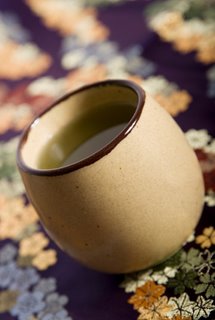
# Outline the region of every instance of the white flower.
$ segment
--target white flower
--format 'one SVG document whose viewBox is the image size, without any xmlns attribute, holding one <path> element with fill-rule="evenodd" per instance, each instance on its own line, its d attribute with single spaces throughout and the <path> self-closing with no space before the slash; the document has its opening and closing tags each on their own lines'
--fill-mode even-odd
<svg viewBox="0 0 215 320">
<path fill-rule="evenodd" d="M 158 272 L 154 272 L 151 276 L 152 280 L 153 280 L 159 284 L 166 284 L 168 282 L 168 278 L 174 278 L 175 275 L 177 271 L 177 269 L 170 267 L 165 267 L 164 270 Z"/>
<path fill-rule="evenodd" d="M 177 269 L 175 268 L 169 267 L 165 267 L 164 272 L 168 278 L 174 278 L 176 273 L 177 273 Z"/>
<path fill-rule="evenodd" d="M 215 154 L 215 140 L 214 138 L 210 144 L 205 146 L 203 150 L 206 152 Z"/>
<path fill-rule="evenodd" d="M 72 318 L 68 316 L 68 312 L 65 310 L 63 309 L 61 310 L 55 314 L 51 314 L 51 313 L 45 315 L 44 317 L 40 318 L 40 320 L 72 320 Z"/>
<path fill-rule="evenodd" d="M 3 264 L 11 262 L 15 257 L 17 253 L 17 248 L 13 245 L 9 243 L 5 245 L 0 251 L 0 264 Z"/>
<path fill-rule="evenodd" d="M 196 149 L 200 149 L 206 146 L 208 146 L 207 145 L 211 139 L 211 137 L 208 133 L 208 131 L 203 129 L 201 130 L 200 130 L 191 129 L 187 131 L 185 135 L 187 139 L 188 142 L 192 148 Z"/>
<path fill-rule="evenodd" d="M 177 314 L 178 314 L 182 317 L 188 317 L 193 315 L 193 310 L 196 304 L 194 301 L 190 301 L 190 299 L 187 293 L 183 293 L 179 298 L 173 297 L 170 298 L 169 303 L 171 305 L 172 309 L 170 312 L 169 316 L 173 316 Z"/>
<path fill-rule="evenodd" d="M 10 289 L 15 290 L 24 291 L 30 287 L 32 285 L 38 282 L 40 278 L 39 274 L 37 273 L 35 269 L 31 268 L 28 268 L 24 269 L 20 269 L 15 273 L 14 278 L 10 286 Z"/>
<path fill-rule="evenodd" d="M 52 292 L 56 290 L 56 279 L 54 278 L 49 278 L 45 279 L 41 279 L 36 285 L 33 290 L 36 291 L 38 291 L 44 293 L 45 295 Z"/>
<path fill-rule="evenodd" d="M 127 275 L 126 274 L 125 280 L 119 286 L 125 289 L 125 292 L 135 292 L 137 288 L 145 284 L 148 280 L 152 280 L 151 276 L 149 275 L 152 273 L 152 269 L 151 269 L 146 272 L 142 272 L 134 273 Z"/>
<path fill-rule="evenodd" d="M 206 202 L 208 206 L 211 207 L 215 206 L 215 192 L 213 190 L 209 190 L 206 196 L 205 197 L 205 204 Z"/>
<path fill-rule="evenodd" d="M 168 277 L 162 272 L 164 271 L 159 271 L 161 272 L 156 272 L 152 275 L 152 279 L 159 284 L 166 284 L 168 281 Z"/>
<path fill-rule="evenodd" d="M 33 314 L 40 311 L 44 308 L 45 304 L 42 299 L 43 299 L 43 294 L 40 292 L 35 292 L 33 293 L 29 292 L 25 292 L 19 296 L 17 300 L 16 305 L 12 308 L 11 313 L 13 316 L 17 316 L 19 320 L 26 320 L 30 319 Z"/>
<path fill-rule="evenodd" d="M 67 69 L 71 69 L 80 66 L 80 65 L 84 59 L 86 59 L 85 53 L 80 49 L 75 49 L 77 50 L 71 51 L 69 52 L 64 55 L 61 62 L 63 67 L 63 68 Z"/>
<path fill-rule="evenodd" d="M 25 63 L 32 61 L 34 59 L 36 59 L 39 53 L 39 50 L 34 44 L 28 43 L 27 44 L 21 45 L 17 48 L 14 54 L 14 58 L 19 62 L 27 62 Z"/>
<path fill-rule="evenodd" d="M 59 294 L 55 292 L 46 296 L 45 303 L 45 307 L 38 315 L 39 319 L 43 319 L 46 315 L 50 314 L 54 314 L 54 315 L 63 310 L 64 310 L 63 306 L 68 303 L 68 297 L 64 295 L 59 295 Z"/>
<path fill-rule="evenodd" d="M 13 262 L 11 262 L 11 263 L 0 266 L 0 288 L 6 288 L 11 285 L 12 282 L 13 284 L 14 278 L 16 274 L 19 270 L 17 268 L 16 264 Z"/>
<path fill-rule="evenodd" d="M 49 77 L 42 77 L 34 81 L 28 86 L 27 91 L 30 95 L 42 95 L 54 97 L 64 91 L 65 80 L 61 78 L 57 79 L 56 79 Z"/>
<path fill-rule="evenodd" d="M 208 317 L 213 310 L 215 310 L 215 305 L 213 305 L 213 300 L 210 299 L 206 300 L 205 300 L 203 296 L 198 296 L 196 302 L 195 306 L 194 307 L 193 314 L 193 318 L 196 320 L 200 319 L 201 317 L 208 318 Z"/>
<path fill-rule="evenodd" d="M 161 76 L 151 76 L 144 80 L 143 83 L 143 89 L 152 95 L 160 94 L 161 93 L 167 96 L 169 95 L 177 89 L 177 85 L 175 83 L 169 82 L 163 77 Z"/>
</svg>

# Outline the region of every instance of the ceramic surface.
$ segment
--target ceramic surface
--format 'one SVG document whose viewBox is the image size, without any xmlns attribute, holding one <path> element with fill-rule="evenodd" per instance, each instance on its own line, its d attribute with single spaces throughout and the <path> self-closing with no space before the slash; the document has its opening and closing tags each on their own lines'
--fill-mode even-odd
<svg viewBox="0 0 215 320">
<path fill-rule="evenodd" d="M 17 162 L 29 197 L 38 212 L 42 222 L 53 239 L 69 254 L 87 266 L 100 271 L 114 273 L 130 272 L 148 267 L 157 263 L 174 253 L 183 243 L 192 232 L 198 221 L 202 210 L 204 190 L 202 176 L 195 154 L 189 146 L 182 132 L 173 119 L 147 94 L 138 86 L 128 81 L 108 81 L 88 86 L 68 95 L 58 102 L 37 119 L 33 123 L 25 132 L 21 139 L 18 151 Z M 37 163 L 40 152 L 50 137 L 54 134 L 80 112 L 95 103 L 101 104 L 107 102 L 129 102 L 136 106 L 136 110 L 128 125 L 118 137 L 102 150 L 81 162 L 64 168 L 48 170 L 39 170 Z"/>
</svg>

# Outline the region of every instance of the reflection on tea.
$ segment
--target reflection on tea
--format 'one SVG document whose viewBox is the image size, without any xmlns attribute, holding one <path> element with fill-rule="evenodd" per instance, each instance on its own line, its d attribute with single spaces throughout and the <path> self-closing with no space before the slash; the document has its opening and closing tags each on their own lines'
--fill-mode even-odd
<svg viewBox="0 0 215 320">
<path fill-rule="evenodd" d="M 38 161 L 38 169 L 50 169 L 64 166 L 78 162 L 88 157 L 98 151 L 113 140 L 124 128 L 131 118 L 135 110 L 133 106 L 129 105 L 103 105 L 95 108 L 91 108 L 88 112 L 84 112 L 79 118 L 73 121 L 50 140 L 47 143 L 40 154 Z"/>
</svg>

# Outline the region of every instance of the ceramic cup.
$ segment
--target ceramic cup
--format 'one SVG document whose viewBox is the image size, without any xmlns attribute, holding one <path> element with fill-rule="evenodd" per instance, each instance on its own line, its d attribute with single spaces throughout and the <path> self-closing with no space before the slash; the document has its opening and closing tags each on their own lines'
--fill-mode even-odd
<svg viewBox="0 0 215 320">
<path fill-rule="evenodd" d="M 17 152 L 17 163 L 29 198 L 36 209 L 43 224 L 54 241 L 70 255 L 88 267 L 104 272 L 113 273 L 123 273 L 143 269 L 160 262 L 177 251 L 194 229 L 202 211 L 204 190 L 202 176 L 196 156 L 188 144 L 183 133 L 168 113 L 148 94 L 143 91 L 141 87 L 129 81 L 119 80 L 108 80 L 86 86 L 66 95 L 35 119 L 22 135 Z M 99 133 L 102 129 L 106 119 L 123 118 L 123 105 L 132 107 L 132 111 L 120 131 L 103 145 L 78 161 L 65 165 L 53 165 L 64 158 L 72 148 L 76 147 L 95 133 L 92 128 L 96 127 Z M 79 130 L 76 119 L 92 119 L 85 122 L 86 126 L 93 122 L 89 135 L 84 136 L 85 129 Z M 41 154 L 45 153 L 48 166 L 40 164 Z"/>
</svg>

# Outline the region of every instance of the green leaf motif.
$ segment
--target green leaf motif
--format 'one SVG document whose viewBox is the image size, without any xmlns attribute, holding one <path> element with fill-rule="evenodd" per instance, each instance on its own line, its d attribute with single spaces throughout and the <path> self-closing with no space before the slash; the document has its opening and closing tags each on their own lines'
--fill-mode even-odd
<svg viewBox="0 0 215 320">
<path fill-rule="evenodd" d="M 215 285 L 214 284 L 210 284 L 208 287 L 205 296 L 206 294 L 206 298 L 213 297 L 215 297 Z"/>
<path fill-rule="evenodd" d="M 183 251 L 181 255 L 181 268 L 186 271 L 189 271 L 194 269 L 203 263 L 203 259 L 199 250 L 197 249 L 192 248 L 187 252 Z"/>
<path fill-rule="evenodd" d="M 205 292 L 205 294 L 206 298 L 213 297 L 215 296 L 215 273 L 214 273 L 211 275 L 207 273 L 203 275 L 200 278 L 201 283 L 197 285 L 196 285 L 195 289 L 195 293 L 197 294 Z"/>
<path fill-rule="evenodd" d="M 205 292 L 207 288 L 207 284 L 198 284 L 195 288 L 195 293 L 198 294 Z"/>
<path fill-rule="evenodd" d="M 177 294 L 182 294 L 185 290 L 186 288 L 193 289 L 196 285 L 197 280 L 196 282 L 197 273 L 194 271 L 185 272 L 183 271 L 179 271 L 176 275 L 174 279 L 169 279 L 168 284 L 167 282 L 167 287 L 171 287 L 174 288 L 174 293 Z"/>
</svg>

